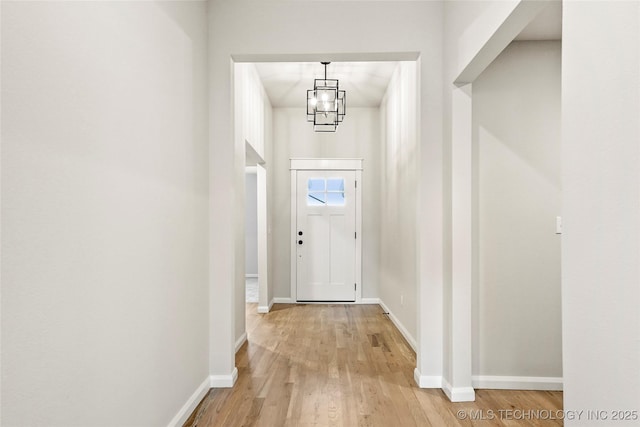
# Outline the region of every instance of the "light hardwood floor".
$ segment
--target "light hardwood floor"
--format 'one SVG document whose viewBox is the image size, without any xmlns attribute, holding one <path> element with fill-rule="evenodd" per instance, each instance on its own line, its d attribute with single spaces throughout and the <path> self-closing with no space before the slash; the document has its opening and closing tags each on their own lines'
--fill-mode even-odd
<svg viewBox="0 0 640 427">
<path fill-rule="evenodd" d="M 257 314 L 256 304 L 247 304 L 247 320 L 248 342 L 236 354 L 236 363 L 240 374 L 234 389 L 212 389 L 184 425 L 192 427 L 227 426 L 392 426 L 396 427 L 419 426 L 559 426 L 563 424 L 555 412 L 562 409 L 562 392 L 477 390 L 476 402 L 451 404 L 441 390 L 417 388 L 413 379 L 416 355 L 378 305 L 275 305 L 267 315 Z"/>
</svg>

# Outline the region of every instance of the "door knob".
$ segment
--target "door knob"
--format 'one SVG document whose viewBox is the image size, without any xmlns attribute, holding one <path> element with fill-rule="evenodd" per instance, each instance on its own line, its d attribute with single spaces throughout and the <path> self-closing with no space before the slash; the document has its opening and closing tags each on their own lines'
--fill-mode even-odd
<svg viewBox="0 0 640 427">
<path fill-rule="evenodd" d="M 300 239 L 298 242 L 299 245 L 302 245 L 303 243 L 302 239 L 301 241 Z"/>
</svg>

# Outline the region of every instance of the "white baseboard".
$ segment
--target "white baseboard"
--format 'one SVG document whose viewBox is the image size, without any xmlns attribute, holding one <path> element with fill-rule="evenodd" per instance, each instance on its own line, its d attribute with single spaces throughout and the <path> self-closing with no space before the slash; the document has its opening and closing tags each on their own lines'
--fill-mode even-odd
<svg viewBox="0 0 640 427">
<path fill-rule="evenodd" d="M 262 314 L 269 313 L 274 303 L 274 299 L 273 299 L 269 302 L 268 306 L 258 306 L 257 311 L 257 312 Z"/>
<path fill-rule="evenodd" d="M 475 392 L 473 387 L 452 387 L 444 378 L 442 381 L 442 389 L 447 396 L 451 402 L 470 402 L 475 401 Z"/>
<path fill-rule="evenodd" d="M 302 304 L 316 304 L 320 305 L 333 304 L 343 304 L 347 305 L 362 304 L 380 304 L 379 298 L 363 298 L 359 301 L 355 302 L 336 302 L 318 301 L 320 302 L 306 301 Z M 288 297 L 274 297 L 270 304 L 270 308 L 274 303 L 285 304 L 295 304 L 298 302 Z"/>
<path fill-rule="evenodd" d="M 441 376 L 431 376 L 421 375 L 420 371 L 416 368 L 414 371 L 414 379 L 419 388 L 442 388 L 443 381 Z"/>
<path fill-rule="evenodd" d="M 520 390 L 560 391 L 563 390 L 563 377 L 526 377 L 504 376 L 472 376 L 472 384 L 474 388 L 489 389 Z"/>
<path fill-rule="evenodd" d="M 195 391 L 170 422 L 169 421 L 168 427 L 181 427 L 186 421 L 209 390 L 211 382 L 210 377 L 207 377 L 199 387 Z"/>
<path fill-rule="evenodd" d="M 245 274 L 245 278 L 257 278 L 260 276 L 257 274 Z"/>
<path fill-rule="evenodd" d="M 414 337 L 410 335 L 406 328 L 404 326 L 399 320 L 390 310 L 382 300 L 380 300 L 379 303 L 383 310 L 388 313 L 390 319 L 401 333 L 407 341 L 413 350 L 417 353 L 417 343 Z"/>
<path fill-rule="evenodd" d="M 235 344 L 235 352 L 237 353 L 242 346 L 247 340 L 247 335 L 246 330 L 238 339 Z"/>
<path fill-rule="evenodd" d="M 230 375 L 211 375 L 209 379 L 211 388 L 232 388 L 236 381 L 238 376 L 238 371 L 235 366 L 233 370 Z"/>
</svg>

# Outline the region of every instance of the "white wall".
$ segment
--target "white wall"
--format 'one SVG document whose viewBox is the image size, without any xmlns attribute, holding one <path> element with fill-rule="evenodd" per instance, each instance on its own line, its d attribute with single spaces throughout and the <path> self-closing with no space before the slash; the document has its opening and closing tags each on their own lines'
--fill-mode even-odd
<svg viewBox="0 0 640 427">
<path fill-rule="evenodd" d="M 446 1 L 444 6 L 443 49 L 443 146 L 443 218 L 442 222 L 443 246 L 443 348 L 441 378 L 448 382 L 453 381 L 454 364 L 452 351 L 453 345 L 452 335 L 453 299 L 452 277 L 453 271 L 452 210 L 452 176 L 453 172 L 452 161 L 453 107 L 452 98 L 456 88 L 454 82 L 460 72 L 479 51 L 490 35 L 486 28 L 497 28 L 503 15 L 495 1 Z M 471 338 L 469 336 L 468 353 L 471 353 Z M 471 373 L 471 366 L 463 366 L 463 369 Z M 473 22 L 492 22 L 483 26 Z M 462 386 L 470 385 L 472 379 L 468 377 L 468 383 Z"/>
<path fill-rule="evenodd" d="M 260 291 L 260 305 L 269 305 L 273 300 L 275 294 L 274 267 L 273 259 L 274 253 L 274 243 L 273 228 L 275 220 L 274 197 L 274 186 L 275 176 L 273 138 L 273 109 L 268 98 L 269 97 L 265 97 L 265 114 L 264 118 L 265 128 L 265 160 L 266 190 L 266 208 L 267 212 L 265 225 L 267 237 L 266 247 L 267 255 L 266 265 L 267 278 L 267 292 Z M 261 225 L 259 222 L 257 230 L 261 230 Z M 264 279 L 264 274 L 261 279 Z"/>
<path fill-rule="evenodd" d="M 566 420 L 566 426 L 610 426 L 619 422 L 611 420 L 611 410 L 639 410 L 640 397 L 640 223 L 640 2 L 574 2 L 565 1 L 563 9 L 562 96 L 562 177 L 564 233 L 562 237 L 563 305 L 564 408 L 570 410 L 593 410 L 610 411 L 608 420 Z M 638 421 L 631 421 L 628 425 L 637 425 Z"/>
<path fill-rule="evenodd" d="M 555 234 L 555 218 L 560 215 L 561 192 L 560 187 L 560 42 L 512 42 L 473 83 L 473 125 L 475 202 L 474 211 L 475 256 L 473 316 L 473 375 L 492 376 L 494 382 L 505 376 L 526 377 L 562 377 L 562 356 L 560 274 L 560 236 Z"/>
<path fill-rule="evenodd" d="M 224 207 L 235 214 L 233 228 L 234 233 L 233 258 L 234 273 L 232 282 L 234 283 L 234 298 L 233 302 L 234 314 L 234 347 L 238 346 L 246 336 L 245 313 L 246 309 L 245 252 L 245 194 L 246 190 L 245 183 L 246 174 L 245 167 L 247 158 L 246 145 L 249 144 L 258 157 L 256 161 L 266 161 L 266 152 L 271 149 L 266 145 L 270 142 L 266 119 L 270 117 L 271 105 L 255 68 L 253 64 L 242 63 L 233 65 L 234 77 L 234 97 L 235 139 L 232 177 L 235 192 L 233 208 Z M 220 348 L 215 339 L 209 341 L 211 347 Z M 230 251 L 231 245 L 227 250 L 227 255 Z M 269 165 L 264 166 L 269 170 Z"/>
<path fill-rule="evenodd" d="M 93 426 L 133 425 L 166 426 L 208 375 L 207 151 L 207 35 L 206 2 L 2 2 L 2 14 L 2 425 Z"/>
<path fill-rule="evenodd" d="M 363 212 L 362 219 L 362 261 L 363 265 L 362 288 L 362 298 L 374 298 L 378 296 L 379 235 L 380 177 L 380 154 L 379 115 L 377 108 L 349 108 L 347 115 L 335 133 L 314 133 L 312 123 L 307 122 L 304 109 L 276 108 L 273 114 L 274 138 L 274 184 L 273 188 L 274 200 L 273 258 L 275 297 L 290 298 L 291 283 L 290 276 L 291 258 L 290 254 L 291 224 L 290 208 L 291 204 L 290 158 L 364 158 L 362 180 L 359 185 L 362 195 Z"/>
<path fill-rule="evenodd" d="M 254 171 L 245 175 L 245 275 L 258 275 L 258 250 L 257 221 L 257 175 Z"/>
<path fill-rule="evenodd" d="M 521 0 L 454 0 L 445 2 L 445 18 L 447 22 L 445 30 L 450 43 L 456 47 L 445 52 L 450 61 L 451 71 L 458 75 L 474 58 L 497 29 L 514 9 Z"/>
<path fill-rule="evenodd" d="M 417 214 L 419 171 L 419 150 L 416 121 L 418 109 L 416 92 L 417 78 L 417 62 L 400 62 L 391 79 L 380 108 L 381 136 L 380 153 L 381 157 L 380 168 L 380 256 L 379 273 L 380 277 L 379 294 L 381 300 L 391 313 L 409 334 L 410 341 L 415 342 L 417 330 L 417 302 L 418 284 L 417 272 L 418 253 L 416 225 L 423 217 Z"/>
<path fill-rule="evenodd" d="M 253 64 L 248 64 L 240 63 L 234 65 L 236 73 L 235 87 L 237 91 L 238 97 L 236 101 L 240 110 L 239 119 L 241 123 L 241 130 L 240 135 L 241 139 L 249 143 L 260 157 L 264 160 L 265 152 L 265 100 L 270 105 L 265 93 L 262 83 Z"/>
</svg>

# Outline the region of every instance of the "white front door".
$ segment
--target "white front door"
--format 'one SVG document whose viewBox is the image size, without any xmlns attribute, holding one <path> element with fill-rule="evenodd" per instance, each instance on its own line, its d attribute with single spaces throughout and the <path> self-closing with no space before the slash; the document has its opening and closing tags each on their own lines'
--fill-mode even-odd
<svg viewBox="0 0 640 427">
<path fill-rule="evenodd" d="M 356 301 L 356 171 L 322 171 L 297 171 L 296 218 L 296 277 L 297 287 L 296 292 L 298 301 Z"/>
</svg>

